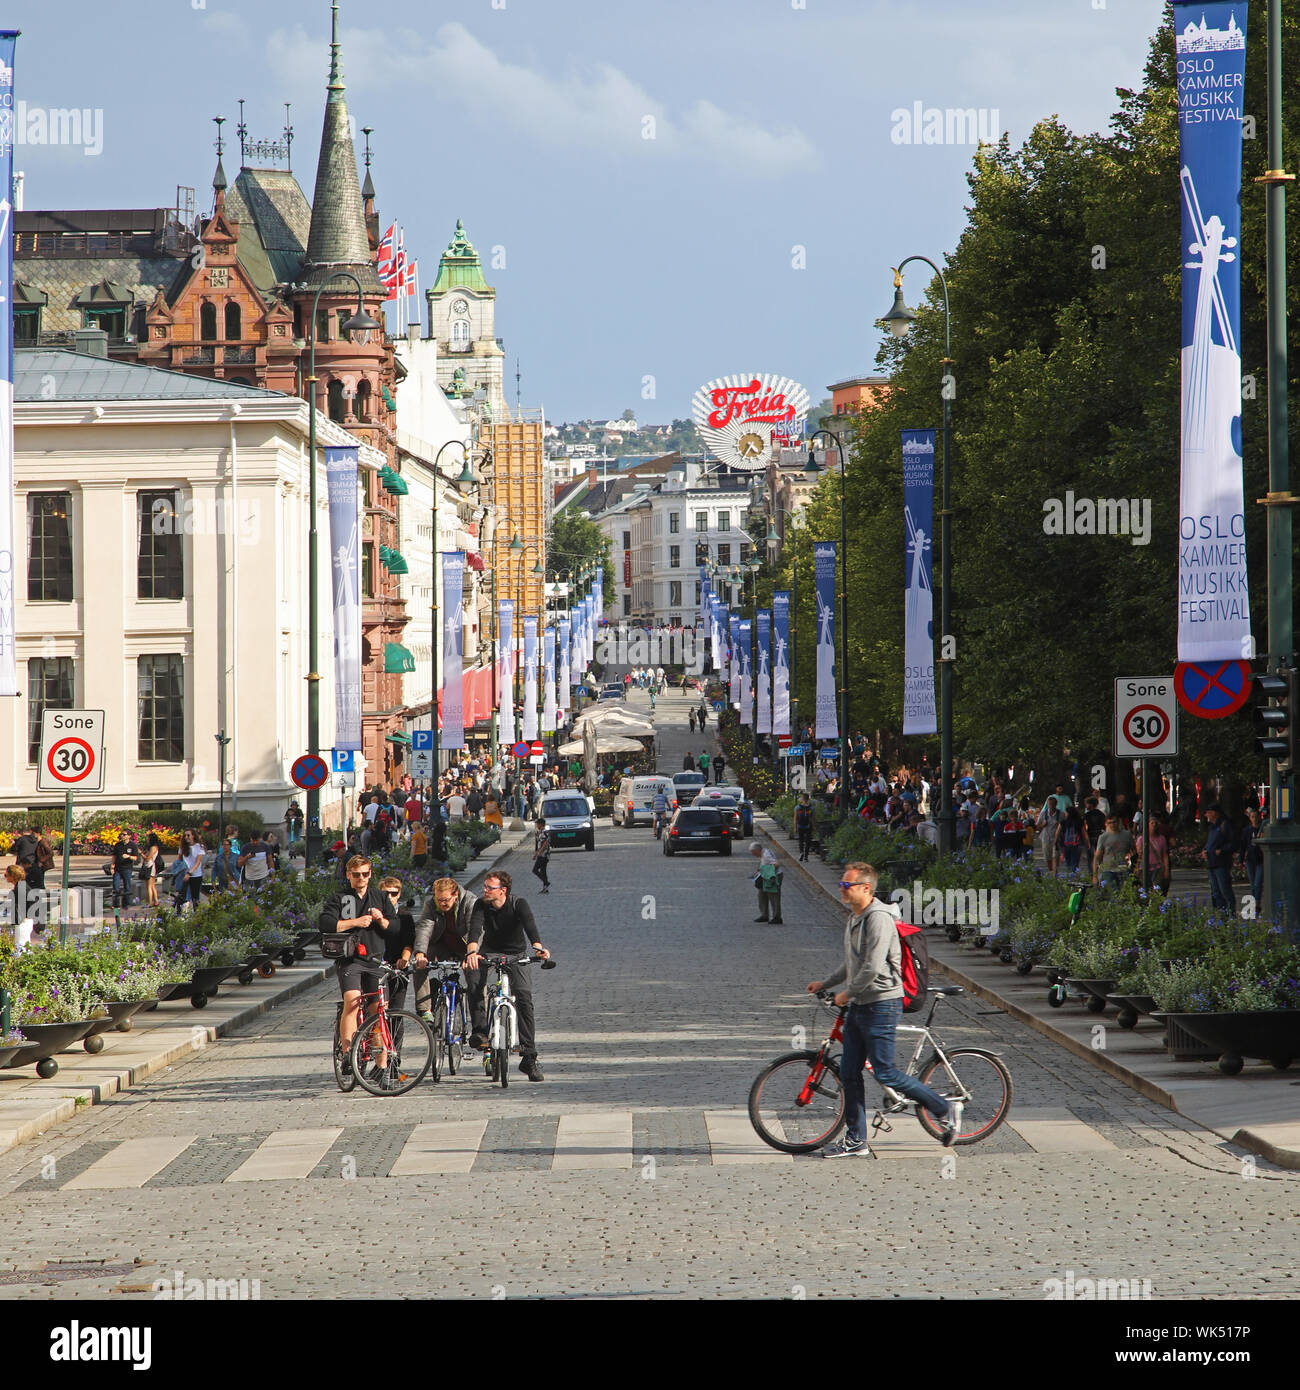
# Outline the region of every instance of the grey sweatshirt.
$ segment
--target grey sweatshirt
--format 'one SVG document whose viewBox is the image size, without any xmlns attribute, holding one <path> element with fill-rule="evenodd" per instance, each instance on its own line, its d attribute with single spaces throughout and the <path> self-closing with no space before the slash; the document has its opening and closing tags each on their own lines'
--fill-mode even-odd
<svg viewBox="0 0 1300 1390">
<path fill-rule="evenodd" d="M 828 990 L 848 981 L 846 988 L 852 1002 L 861 1005 L 903 997 L 901 974 L 901 950 L 895 917 L 886 904 L 874 898 L 862 916 L 851 916 L 846 924 L 844 940 L 845 965 L 822 983 Z"/>
</svg>

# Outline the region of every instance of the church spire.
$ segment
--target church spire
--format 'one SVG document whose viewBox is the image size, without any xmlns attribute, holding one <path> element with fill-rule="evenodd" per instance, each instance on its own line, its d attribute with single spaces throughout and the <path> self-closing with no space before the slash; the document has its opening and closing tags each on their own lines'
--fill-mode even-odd
<svg viewBox="0 0 1300 1390">
<path fill-rule="evenodd" d="M 216 169 L 213 178 L 214 202 L 215 210 L 220 212 L 224 206 L 225 194 L 228 184 L 222 161 L 222 156 L 224 147 L 221 128 L 226 118 L 216 116 L 213 120 L 217 127 L 217 135 L 216 146 L 218 159 Z"/>
<path fill-rule="evenodd" d="M 314 285 L 328 279 L 335 268 L 345 268 L 357 275 L 367 293 L 382 294 L 383 290 L 373 263 L 341 71 L 341 49 L 338 26 L 338 3 L 333 4 L 330 75 L 312 208 L 312 217 L 303 271 L 306 282 Z"/>
</svg>

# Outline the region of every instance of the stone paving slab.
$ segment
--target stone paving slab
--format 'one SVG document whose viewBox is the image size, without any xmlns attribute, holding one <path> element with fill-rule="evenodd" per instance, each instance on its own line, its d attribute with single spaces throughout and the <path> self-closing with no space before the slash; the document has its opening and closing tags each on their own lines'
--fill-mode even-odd
<svg viewBox="0 0 1300 1390">
<path fill-rule="evenodd" d="M 977 997 L 994 1004 L 1079 1057 L 1083 1057 L 1148 1098 L 1280 1166 L 1300 1171 L 1300 1084 L 1294 1076 L 1250 1066 L 1238 1077 L 1219 1077 L 1211 1069 L 1214 1064 L 1173 1060 L 1160 1043 L 1160 1029 L 1152 1020 L 1141 1020 L 1134 1030 L 1119 1029 L 1112 1014 L 1092 1014 L 1073 999 L 1057 1010 L 1047 1004 L 1048 985 L 1041 972 L 1022 977 L 987 951 L 962 943 L 949 943 L 940 931 L 926 932 L 933 967 Z M 755 819 L 756 833 L 762 834 L 791 869 L 837 904 L 840 869 L 814 859 L 802 864 L 787 846 L 791 843 L 780 825 L 762 812 Z"/>
</svg>

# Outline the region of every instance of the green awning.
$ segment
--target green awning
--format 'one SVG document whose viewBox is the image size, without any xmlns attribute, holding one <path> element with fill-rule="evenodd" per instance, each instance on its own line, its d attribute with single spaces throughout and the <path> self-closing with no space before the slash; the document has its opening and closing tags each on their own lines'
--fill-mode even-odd
<svg viewBox="0 0 1300 1390">
<path fill-rule="evenodd" d="M 401 553 L 395 550 L 389 550 L 388 556 L 382 561 L 391 575 L 403 575 L 409 573 L 409 567 Z"/>
<path fill-rule="evenodd" d="M 378 476 L 383 487 L 393 495 L 398 496 L 404 496 L 409 494 L 409 488 L 405 480 L 394 470 L 386 466 L 380 471 Z"/>
<path fill-rule="evenodd" d="M 413 673 L 416 668 L 414 656 L 406 647 L 399 643 L 390 642 L 385 644 L 384 655 L 384 669 L 386 674 L 394 674 Z M 390 735 L 389 741 L 410 742 L 406 735 Z"/>
<path fill-rule="evenodd" d="M 385 385 L 381 387 L 381 395 L 387 407 L 390 412 L 396 411 L 396 403 L 388 387 Z"/>
<path fill-rule="evenodd" d="M 410 736 L 403 732 L 398 732 L 387 736 L 385 741 L 404 746 L 410 746 L 411 742 Z"/>
</svg>

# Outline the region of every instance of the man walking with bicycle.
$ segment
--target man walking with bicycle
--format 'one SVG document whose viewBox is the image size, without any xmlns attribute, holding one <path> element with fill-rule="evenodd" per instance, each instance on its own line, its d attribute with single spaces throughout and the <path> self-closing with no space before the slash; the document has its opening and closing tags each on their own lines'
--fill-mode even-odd
<svg viewBox="0 0 1300 1390">
<path fill-rule="evenodd" d="M 849 863 L 840 884 L 842 899 L 850 912 L 844 935 L 844 966 L 825 979 L 808 983 L 809 994 L 843 984 L 833 999 L 836 1007 L 848 1006 L 843 1029 L 843 1051 L 840 1065 L 846 1110 L 845 1138 L 822 1150 L 825 1157 L 873 1156 L 867 1141 L 863 1065 L 869 1058 L 876 1081 L 928 1109 L 941 1123 L 943 1144 L 950 1147 L 960 1133 L 961 1104 L 949 1102 L 895 1065 L 895 1036 L 903 1005 L 901 948 L 895 918 L 887 906 L 875 898 L 876 870 L 864 862 Z"/>
<path fill-rule="evenodd" d="M 486 976 L 480 951 L 516 958 L 526 955 L 530 949 L 543 959 L 549 959 L 551 953 L 541 944 L 531 909 L 525 901 L 513 895 L 511 875 L 494 871 L 485 878 L 483 919 L 481 926 L 472 921 L 464 967 L 470 997 L 473 1034 L 484 1038 L 487 1025 L 485 996 Z M 526 965 L 512 963 L 506 967 L 515 1001 L 521 1053 L 520 1071 L 532 1081 L 541 1082 L 545 1078 L 538 1060 L 533 1003 Z"/>
</svg>

